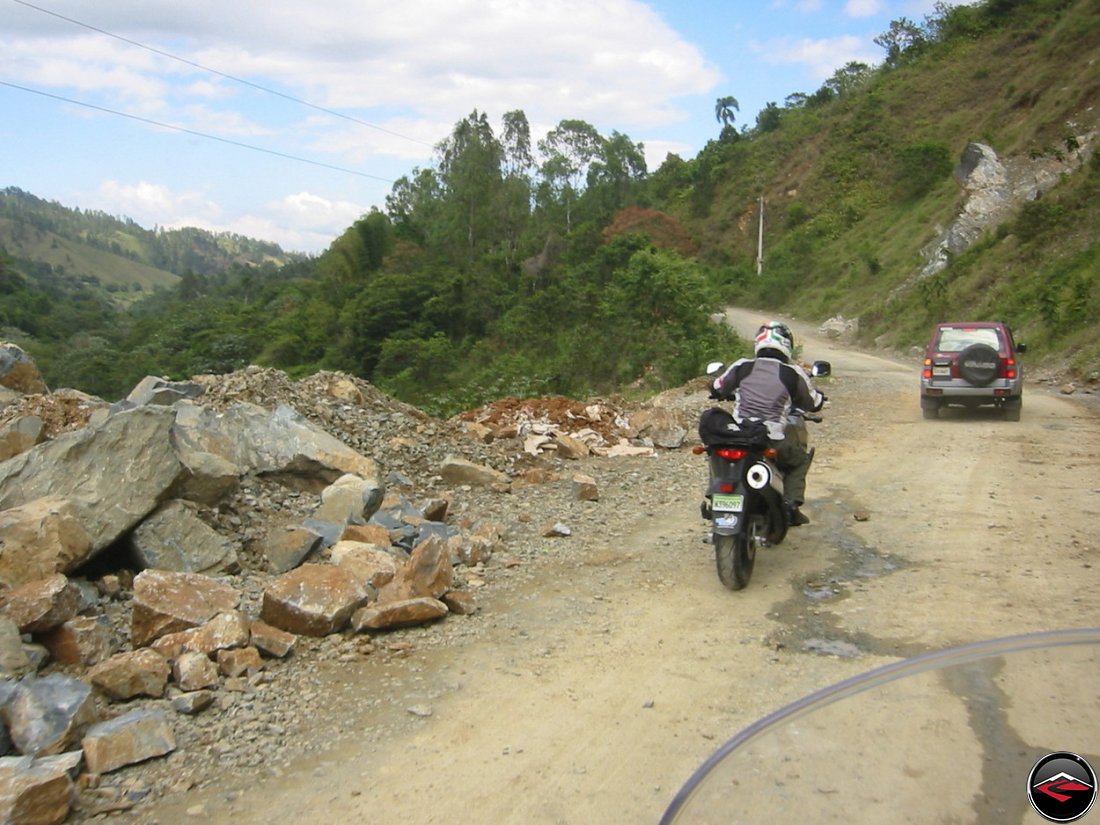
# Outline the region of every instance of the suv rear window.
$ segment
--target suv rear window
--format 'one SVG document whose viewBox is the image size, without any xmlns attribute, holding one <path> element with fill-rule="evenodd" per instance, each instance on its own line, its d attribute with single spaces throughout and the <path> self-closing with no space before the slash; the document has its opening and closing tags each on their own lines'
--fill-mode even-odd
<svg viewBox="0 0 1100 825">
<path fill-rule="evenodd" d="M 946 327 L 940 329 L 935 348 L 937 352 L 958 352 L 974 344 L 984 344 L 998 351 L 1002 350 L 999 331 L 994 328 L 982 328 Z"/>
</svg>

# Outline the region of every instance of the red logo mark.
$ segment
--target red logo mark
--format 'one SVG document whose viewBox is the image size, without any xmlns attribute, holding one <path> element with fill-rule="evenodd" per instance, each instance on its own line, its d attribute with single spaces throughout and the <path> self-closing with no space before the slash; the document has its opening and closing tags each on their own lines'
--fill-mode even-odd
<svg viewBox="0 0 1100 825">
<path fill-rule="evenodd" d="M 1092 787 L 1063 772 L 1035 786 L 1035 789 L 1061 802 L 1065 802 L 1071 799 L 1074 792 L 1091 791 Z"/>
</svg>

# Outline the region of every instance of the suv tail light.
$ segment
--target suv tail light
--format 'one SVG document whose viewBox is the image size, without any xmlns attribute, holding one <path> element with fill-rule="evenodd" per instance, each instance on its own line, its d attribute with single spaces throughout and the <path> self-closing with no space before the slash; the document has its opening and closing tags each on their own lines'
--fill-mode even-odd
<svg viewBox="0 0 1100 825">
<path fill-rule="evenodd" d="M 1017 361 L 1013 358 L 1002 358 L 1001 365 L 1001 377 L 1007 379 L 1014 379 L 1018 377 Z"/>
</svg>

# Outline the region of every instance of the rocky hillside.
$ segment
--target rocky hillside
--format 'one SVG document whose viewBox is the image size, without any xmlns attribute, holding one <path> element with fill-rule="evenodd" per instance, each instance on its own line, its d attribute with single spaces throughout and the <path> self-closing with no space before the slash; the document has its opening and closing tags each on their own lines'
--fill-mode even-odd
<svg viewBox="0 0 1100 825">
<path fill-rule="evenodd" d="M 600 516 L 585 508 L 600 498 L 602 479 L 570 468 L 589 455 L 630 463 L 685 444 L 695 415 L 684 409 L 691 387 L 638 406 L 612 400 L 506 399 L 448 420 L 435 419 L 346 374 L 320 373 L 296 382 L 277 370 L 255 368 L 180 383 L 149 377 L 116 405 L 72 390 L 47 391 L 30 359 L 15 345 L 0 345 L 0 714 L 5 792 L 0 794 L 6 815 L 50 822 L 129 808 L 169 787 L 201 783 L 212 753 L 242 767 L 279 754 L 226 750 L 229 732 L 272 727 L 307 712 L 311 676 L 322 659 L 400 652 L 399 628 L 429 627 L 444 640 L 455 618 L 478 610 L 478 594 L 505 573 L 522 567 L 539 542 L 584 529 Z M 287 741 L 288 753 L 310 745 Z"/>
</svg>

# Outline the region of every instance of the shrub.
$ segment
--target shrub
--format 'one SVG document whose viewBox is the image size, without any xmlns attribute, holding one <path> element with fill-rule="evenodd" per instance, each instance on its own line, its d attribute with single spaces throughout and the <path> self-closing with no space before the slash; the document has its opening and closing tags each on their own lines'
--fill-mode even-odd
<svg viewBox="0 0 1100 825">
<path fill-rule="evenodd" d="M 950 176 L 954 166 L 948 146 L 931 140 L 907 146 L 900 151 L 897 158 L 897 186 L 902 197 L 916 199 L 925 195 L 943 180 Z"/>
<path fill-rule="evenodd" d="M 1034 201 L 1028 202 L 1022 209 L 1014 225 L 1015 234 L 1022 242 L 1029 242 L 1044 234 L 1056 229 L 1065 222 L 1067 209 L 1056 201 L 1041 199 Z"/>
</svg>

